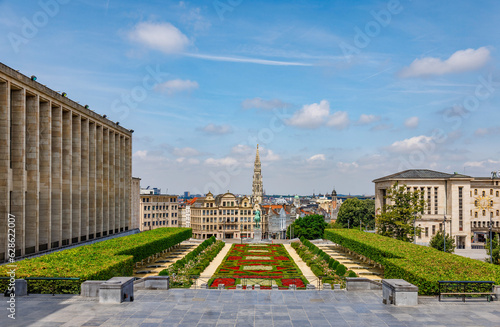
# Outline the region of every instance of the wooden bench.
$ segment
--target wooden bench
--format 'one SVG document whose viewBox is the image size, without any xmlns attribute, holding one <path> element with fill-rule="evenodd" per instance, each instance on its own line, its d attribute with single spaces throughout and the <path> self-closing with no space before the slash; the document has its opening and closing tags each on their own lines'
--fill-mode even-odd
<svg viewBox="0 0 500 327">
<path fill-rule="evenodd" d="M 493 289 L 495 282 L 491 281 L 438 281 L 439 285 L 439 301 L 441 301 L 441 296 L 450 295 L 461 296 L 464 303 L 466 297 L 475 295 L 482 296 L 480 295 L 487 296 L 487 302 L 491 301 L 492 297 L 497 294 L 493 292 Z M 483 288 L 488 285 L 490 285 L 489 287 L 490 291 L 482 291 L 478 292 L 474 289 L 482 287 Z"/>
</svg>

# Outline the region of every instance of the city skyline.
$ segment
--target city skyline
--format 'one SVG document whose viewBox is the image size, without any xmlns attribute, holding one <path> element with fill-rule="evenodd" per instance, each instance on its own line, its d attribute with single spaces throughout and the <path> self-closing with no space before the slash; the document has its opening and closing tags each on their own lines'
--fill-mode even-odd
<svg viewBox="0 0 500 327">
<path fill-rule="evenodd" d="M 178 1 L 138 3 L 131 1 L 66 1 L 46 0 L 29 6 L 0 0 L 0 29 L 2 33 L 2 62 L 28 76 L 37 75 L 38 81 L 101 114 L 133 131 L 133 175 L 141 178 L 142 186 L 160 187 L 169 193 L 223 193 L 227 190 L 240 194 L 251 194 L 253 161 L 258 143 L 261 155 L 263 186 L 268 194 L 295 194 L 330 193 L 334 187 L 341 194 L 374 194 L 372 180 L 405 169 L 422 168 L 445 172 L 488 177 L 491 171 L 500 169 L 500 152 L 492 146 L 500 139 L 498 90 L 500 86 L 497 52 L 500 36 L 494 34 L 500 4 L 488 0 L 480 6 L 466 1 L 442 3 L 399 1 L 361 1 L 355 5 L 338 2 L 276 2 Z"/>
</svg>

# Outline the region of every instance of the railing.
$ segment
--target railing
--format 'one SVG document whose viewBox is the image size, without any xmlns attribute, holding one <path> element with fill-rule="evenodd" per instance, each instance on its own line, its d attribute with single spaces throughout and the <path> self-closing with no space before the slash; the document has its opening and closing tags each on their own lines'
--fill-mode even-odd
<svg viewBox="0 0 500 327">
<path fill-rule="evenodd" d="M 289 276 L 287 275 L 276 278 L 272 276 L 265 276 L 245 277 L 221 275 L 209 276 L 185 275 L 175 275 L 170 277 L 170 288 L 212 289 L 217 289 L 219 284 L 223 284 L 225 289 L 237 289 L 237 285 L 241 285 L 242 289 L 254 289 L 254 285 L 260 285 L 260 289 L 272 289 L 272 285 L 278 286 L 278 289 L 283 290 L 288 290 L 291 285 L 295 285 L 297 290 L 305 290 L 308 284 L 313 285 L 315 290 L 324 290 L 323 283 L 324 278 L 329 278 L 326 276 L 319 277 L 315 276 Z"/>
</svg>

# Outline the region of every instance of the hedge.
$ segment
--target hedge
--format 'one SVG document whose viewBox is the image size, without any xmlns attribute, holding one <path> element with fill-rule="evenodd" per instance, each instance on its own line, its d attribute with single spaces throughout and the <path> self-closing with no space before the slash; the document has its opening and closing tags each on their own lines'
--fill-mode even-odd
<svg viewBox="0 0 500 327">
<path fill-rule="evenodd" d="M 60 251 L 30 259 L 26 259 L 13 263 L 17 265 L 15 278 L 36 277 L 79 277 L 80 281 L 69 286 L 67 281 L 55 282 L 29 281 L 29 293 L 50 293 L 53 286 L 56 293 L 78 293 L 80 289 L 80 284 L 87 280 L 107 280 L 116 276 L 132 276 L 134 263 L 138 262 L 192 237 L 192 230 L 188 228 L 159 228 L 128 236 L 116 238 L 88 245 Z M 8 276 L 9 267 L 0 265 L 0 276 Z M 6 282 L 2 281 L 1 285 L 5 288 Z"/>
<path fill-rule="evenodd" d="M 325 238 L 368 258 L 384 266 L 384 277 L 390 279 L 403 279 L 419 287 L 419 295 L 433 295 L 438 294 L 438 280 L 463 281 L 493 281 L 500 285 L 500 267 L 481 261 L 439 251 L 433 248 L 414 244 L 375 234 L 349 229 L 327 229 L 325 233 Z"/>
</svg>

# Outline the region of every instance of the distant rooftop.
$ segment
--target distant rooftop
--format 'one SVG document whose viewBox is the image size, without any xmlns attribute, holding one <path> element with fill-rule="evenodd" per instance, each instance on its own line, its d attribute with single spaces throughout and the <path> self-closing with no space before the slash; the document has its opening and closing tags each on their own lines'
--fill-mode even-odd
<svg viewBox="0 0 500 327">
<path fill-rule="evenodd" d="M 378 182 L 386 180 L 409 179 L 439 179 L 462 178 L 473 178 L 473 177 L 457 173 L 451 174 L 425 169 L 413 169 L 411 170 L 407 170 L 387 176 L 375 180 L 372 182 Z"/>
</svg>

